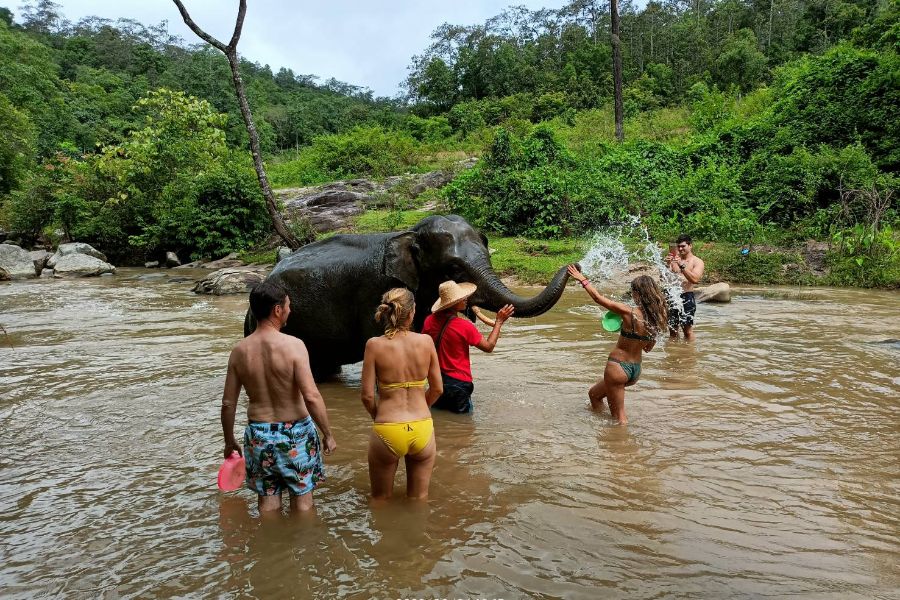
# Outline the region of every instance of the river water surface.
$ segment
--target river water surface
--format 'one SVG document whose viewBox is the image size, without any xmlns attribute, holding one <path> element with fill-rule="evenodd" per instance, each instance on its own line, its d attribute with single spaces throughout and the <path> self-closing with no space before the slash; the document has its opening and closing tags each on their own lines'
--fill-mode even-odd
<svg viewBox="0 0 900 600">
<path fill-rule="evenodd" d="M 246 298 L 197 296 L 162 273 L 123 269 L 114 277 L 78 281 L 46 280 L 0 284 L 0 361 L 0 598 L 61 597 L 534 598 L 897 598 L 900 581 L 900 425 L 897 413 L 900 382 L 900 298 L 896 292 L 823 289 L 739 289 L 731 304 L 699 306 L 696 345 L 667 342 L 645 356 L 642 380 L 625 395 L 630 424 L 622 428 L 587 410 L 586 390 L 600 373 L 615 337 L 599 329 L 600 311 L 580 288 L 569 289 L 554 310 L 536 319 L 514 319 L 506 325 L 494 355 L 473 353 L 477 405 L 475 417 L 435 414 L 438 455 L 428 505 L 409 505 L 403 499 L 375 512 L 368 507 L 366 449 L 370 421 L 359 400 L 360 365 L 345 367 L 340 379 L 321 385 L 339 447 L 326 461 L 327 481 L 316 493 L 317 513 L 313 518 L 259 520 L 252 492 L 219 493 L 214 482 L 222 450 L 219 407 L 228 352 L 241 335 Z"/>
</svg>

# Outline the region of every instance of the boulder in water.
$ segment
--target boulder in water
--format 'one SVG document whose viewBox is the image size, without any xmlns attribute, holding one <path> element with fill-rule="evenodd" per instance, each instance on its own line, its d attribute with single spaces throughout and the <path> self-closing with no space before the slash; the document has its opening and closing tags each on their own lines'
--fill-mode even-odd
<svg viewBox="0 0 900 600">
<path fill-rule="evenodd" d="M 55 269 L 58 261 L 65 256 L 77 254 L 90 256 L 100 260 L 102 262 L 106 263 L 107 259 L 105 255 L 88 244 L 77 242 L 66 243 L 59 246 L 55 254 L 48 259 L 46 267 Z"/>
<path fill-rule="evenodd" d="M 224 268 L 210 274 L 203 279 L 197 282 L 192 291 L 199 294 L 223 295 L 232 294 L 247 293 L 256 285 L 262 282 L 266 276 L 264 271 L 236 268 Z"/>
<path fill-rule="evenodd" d="M 166 258 L 165 262 L 167 267 L 171 268 L 180 266 L 181 263 L 178 257 L 174 252 L 168 251 L 166 254 Z"/>
<path fill-rule="evenodd" d="M 159 261 L 148 261 L 144 263 L 144 267 L 149 269 L 154 268 L 158 268 L 159 266 Z"/>
<path fill-rule="evenodd" d="M 39 273 L 29 252 L 18 246 L 7 242 L 0 245 L 0 280 L 11 280 L 33 278 L 37 277 Z"/>
<path fill-rule="evenodd" d="M 68 254 L 61 257 L 56 261 L 54 268 L 54 277 L 85 277 L 102 275 L 107 273 L 114 274 L 116 270 L 115 267 L 100 259 L 90 255 L 77 253 L 79 254 Z"/>
<path fill-rule="evenodd" d="M 33 262 L 38 275 L 40 275 L 42 271 L 45 267 L 47 262 L 52 255 L 51 253 L 44 250 L 34 250 L 29 252 Z"/>
<path fill-rule="evenodd" d="M 729 283 L 721 282 L 708 286 L 695 289 L 696 302 L 720 302 L 724 303 L 731 301 L 731 295 Z"/>
</svg>

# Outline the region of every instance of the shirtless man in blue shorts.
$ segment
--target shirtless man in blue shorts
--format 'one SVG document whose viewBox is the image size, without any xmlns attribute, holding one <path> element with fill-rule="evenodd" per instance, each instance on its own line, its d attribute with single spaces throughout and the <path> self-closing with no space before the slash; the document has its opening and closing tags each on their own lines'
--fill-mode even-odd
<svg viewBox="0 0 900 600">
<path fill-rule="evenodd" d="M 692 240 L 690 236 L 683 234 L 676 239 L 676 246 L 677 254 L 671 253 L 665 257 L 665 261 L 671 271 L 677 275 L 681 282 L 682 289 L 681 298 L 681 308 L 670 300 L 669 311 L 669 322 L 670 338 L 677 338 L 679 328 L 683 329 L 686 342 L 695 340 L 694 328 L 693 330 L 696 310 L 694 287 L 702 278 L 705 266 L 703 260 L 692 253 Z"/>
<path fill-rule="evenodd" d="M 255 287 L 250 294 L 250 309 L 258 323 L 256 330 L 237 344 L 230 355 L 221 408 L 221 419 L 225 443 L 224 454 L 226 458 L 236 451 L 244 456 L 247 473 L 247 487 L 258 494 L 258 504 L 260 512 L 281 510 L 283 490 L 289 490 L 291 510 L 307 511 L 313 507 L 312 491 L 324 476 L 321 453 L 323 444 L 325 454 L 330 454 L 336 446 L 329 424 L 326 407 L 312 376 L 306 347 L 300 339 L 281 333 L 290 313 L 290 299 L 284 289 L 274 284 L 264 282 Z M 242 386 L 249 399 L 243 451 L 234 436 L 234 425 L 237 402 Z M 322 434 L 321 444 L 316 425 Z"/>
</svg>

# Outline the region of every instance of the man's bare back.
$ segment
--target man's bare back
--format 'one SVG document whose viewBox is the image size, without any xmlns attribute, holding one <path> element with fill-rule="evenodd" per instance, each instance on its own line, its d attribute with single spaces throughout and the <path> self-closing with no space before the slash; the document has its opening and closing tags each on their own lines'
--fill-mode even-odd
<svg viewBox="0 0 900 600">
<path fill-rule="evenodd" d="M 242 452 L 233 435 L 234 418 L 240 390 L 244 388 L 249 399 L 248 420 L 273 423 L 300 420 L 310 415 L 324 437 L 325 454 L 329 454 L 335 447 L 324 402 L 312 376 L 306 347 L 301 340 L 280 332 L 290 315 L 290 298 L 286 296 L 283 305 L 274 306 L 269 317 L 260 321 L 255 331 L 237 344 L 230 355 L 222 401 L 222 421 L 225 444 L 224 457 L 229 457 L 232 451 Z"/>
<path fill-rule="evenodd" d="M 234 347 L 229 360 L 229 376 L 233 375 L 245 390 L 249 399 L 248 416 L 249 421 L 268 422 L 279 422 L 299 420 L 309 415 L 302 388 L 306 386 L 308 394 L 316 386 L 313 381 L 303 382 L 304 370 L 310 379 L 308 355 L 305 346 L 301 340 L 268 328 L 260 328 Z"/>
</svg>

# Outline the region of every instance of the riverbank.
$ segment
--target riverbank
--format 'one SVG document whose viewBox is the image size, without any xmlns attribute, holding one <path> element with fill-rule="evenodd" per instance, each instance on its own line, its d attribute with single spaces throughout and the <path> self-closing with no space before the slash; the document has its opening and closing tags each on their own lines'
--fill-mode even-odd
<svg viewBox="0 0 900 600">
<path fill-rule="evenodd" d="M 725 281 L 734 284 L 759 285 L 790 285 L 848 287 L 871 287 L 893 289 L 900 287 L 900 268 L 896 259 L 881 275 L 881 281 L 874 285 L 867 285 L 858 277 L 862 267 L 851 261 L 841 261 L 833 245 L 826 241 L 809 240 L 787 246 L 767 245 L 749 245 L 745 254 L 739 245 L 696 239 L 694 252 L 705 261 L 706 269 L 702 285 Z M 546 285 L 561 266 L 582 259 L 592 244 L 588 237 L 565 237 L 558 239 L 540 239 L 500 236 L 488 234 L 492 262 L 498 274 L 521 285 Z M 374 209 L 365 211 L 349 220 L 347 226 L 338 231 L 342 233 L 366 233 L 404 230 L 430 215 L 443 213 L 434 205 L 407 210 Z M 248 264 L 274 264 L 276 250 L 261 250 L 257 249 L 238 254 Z M 337 232 L 333 231 L 320 234 L 320 240 Z"/>
</svg>

